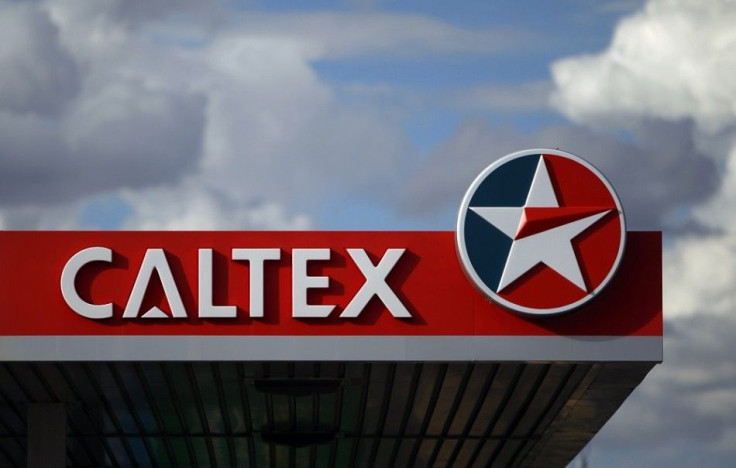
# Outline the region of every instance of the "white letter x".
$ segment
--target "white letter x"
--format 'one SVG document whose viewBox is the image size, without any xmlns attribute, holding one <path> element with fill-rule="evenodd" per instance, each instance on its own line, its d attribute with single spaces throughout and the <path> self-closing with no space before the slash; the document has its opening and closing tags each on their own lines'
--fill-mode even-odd
<svg viewBox="0 0 736 468">
<path fill-rule="evenodd" d="M 347 249 L 349 254 L 366 279 L 365 283 L 340 315 L 341 318 L 357 318 L 373 296 L 377 295 L 383 302 L 391 314 L 397 318 L 411 318 L 411 314 L 395 293 L 385 282 L 386 277 L 396 264 L 406 249 L 388 249 L 376 267 L 372 263 L 364 249 Z"/>
</svg>

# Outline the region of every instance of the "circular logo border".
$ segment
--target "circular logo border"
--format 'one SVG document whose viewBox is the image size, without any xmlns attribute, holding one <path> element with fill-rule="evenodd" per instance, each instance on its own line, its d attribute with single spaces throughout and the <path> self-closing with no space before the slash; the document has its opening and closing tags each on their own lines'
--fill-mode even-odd
<svg viewBox="0 0 736 468">
<path fill-rule="evenodd" d="M 475 286 L 490 299 L 512 311 L 538 316 L 555 315 L 569 312 L 583 305 L 591 300 L 606 287 L 618 270 L 625 249 L 626 237 L 626 229 L 625 216 L 618 195 L 612 186 L 599 170 L 587 161 L 578 156 L 564 151 L 542 148 L 538 148 L 514 152 L 498 159 L 483 170 L 474 180 L 463 197 L 458 214 L 455 237 L 457 254 L 461 261 L 461 265 L 466 274 Z M 470 201 L 477 189 L 491 172 L 510 161 L 518 158 L 537 154 L 547 154 L 567 158 L 579 163 L 594 173 L 610 192 L 618 210 L 621 228 L 621 232 L 618 253 L 614 262 L 608 274 L 595 289 L 576 302 L 558 307 L 546 309 L 533 308 L 519 305 L 504 299 L 486 285 L 476 272 L 470 261 L 465 244 L 465 223 Z"/>
</svg>

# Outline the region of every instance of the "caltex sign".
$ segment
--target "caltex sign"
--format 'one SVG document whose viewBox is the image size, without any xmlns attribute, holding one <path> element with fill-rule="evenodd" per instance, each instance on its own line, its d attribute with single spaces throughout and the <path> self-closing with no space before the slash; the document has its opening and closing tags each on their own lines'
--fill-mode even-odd
<svg viewBox="0 0 736 468">
<path fill-rule="evenodd" d="M 660 360 L 662 351 L 661 242 L 660 233 L 626 233 L 621 205 L 611 187 L 595 169 L 577 157 L 555 150 L 533 150 L 512 154 L 490 165 L 473 183 L 461 204 L 457 232 L 0 232 L 0 360 L 355 360 L 359 361 L 486 360 Z"/>
</svg>

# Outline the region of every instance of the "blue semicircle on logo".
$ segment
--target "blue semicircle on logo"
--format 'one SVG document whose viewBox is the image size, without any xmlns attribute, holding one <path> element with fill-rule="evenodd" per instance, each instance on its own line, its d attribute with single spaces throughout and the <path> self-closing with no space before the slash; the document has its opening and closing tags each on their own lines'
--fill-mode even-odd
<svg viewBox="0 0 736 468">
<path fill-rule="evenodd" d="M 491 290 L 497 291 L 506 261 L 513 241 L 499 230 L 468 208 L 465 218 L 464 237 L 467 255 L 477 275 Z M 524 207 L 540 156 L 532 154 L 514 159 L 499 166 L 489 173 L 476 189 L 470 200 L 469 207 L 483 206 Z"/>
</svg>

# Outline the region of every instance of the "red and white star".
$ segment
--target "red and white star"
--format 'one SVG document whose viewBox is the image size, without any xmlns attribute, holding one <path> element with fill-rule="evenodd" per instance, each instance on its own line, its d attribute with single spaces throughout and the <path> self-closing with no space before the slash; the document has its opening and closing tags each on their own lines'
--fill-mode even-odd
<svg viewBox="0 0 736 468">
<path fill-rule="evenodd" d="M 607 207 L 560 207 L 543 155 L 539 160 L 533 180 L 524 207 L 470 207 L 471 210 L 513 240 L 497 290 L 498 294 L 537 265 L 542 263 L 554 270 L 583 291 L 588 291 L 572 241 L 613 210 Z"/>
</svg>

